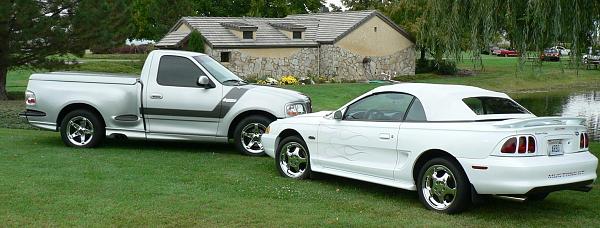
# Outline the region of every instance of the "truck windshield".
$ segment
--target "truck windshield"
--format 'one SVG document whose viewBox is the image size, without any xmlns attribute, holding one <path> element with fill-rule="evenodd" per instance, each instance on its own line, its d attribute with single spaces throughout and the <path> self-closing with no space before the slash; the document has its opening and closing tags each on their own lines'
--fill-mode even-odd
<svg viewBox="0 0 600 228">
<path fill-rule="evenodd" d="M 213 77 L 221 83 L 243 83 L 244 81 L 225 67 L 210 57 L 205 55 L 195 56 L 194 59 L 200 63 Z"/>
</svg>

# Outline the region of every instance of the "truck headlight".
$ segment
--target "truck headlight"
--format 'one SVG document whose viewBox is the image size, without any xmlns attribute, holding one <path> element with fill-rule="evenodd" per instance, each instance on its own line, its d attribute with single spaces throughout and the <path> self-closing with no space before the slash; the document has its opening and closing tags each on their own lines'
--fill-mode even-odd
<svg viewBox="0 0 600 228">
<path fill-rule="evenodd" d="M 298 115 L 305 114 L 306 112 L 306 110 L 303 104 L 301 103 L 295 103 L 291 104 L 287 104 L 285 108 L 286 114 L 289 117 L 297 116 Z"/>
</svg>

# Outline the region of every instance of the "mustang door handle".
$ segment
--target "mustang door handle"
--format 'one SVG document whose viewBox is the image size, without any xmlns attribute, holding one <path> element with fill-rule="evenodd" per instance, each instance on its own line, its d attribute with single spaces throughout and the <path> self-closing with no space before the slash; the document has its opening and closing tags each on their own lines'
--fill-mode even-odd
<svg viewBox="0 0 600 228">
<path fill-rule="evenodd" d="M 150 97 L 150 99 L 161 99 L 164 97 L 162 95 L 158 94 L 152 94 Z"/>
<path fill-rule="evenodd" d="M 393 135 L 392 135 L 388 133 L 380 133 L 379 136 L 380 139 L 388 139 L 393 138 Z"/>
</svg>

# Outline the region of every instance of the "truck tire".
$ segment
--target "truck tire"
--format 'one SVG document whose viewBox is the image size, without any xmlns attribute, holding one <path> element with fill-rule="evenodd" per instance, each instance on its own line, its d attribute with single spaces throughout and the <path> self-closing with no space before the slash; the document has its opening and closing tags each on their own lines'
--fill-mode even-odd
<svg viewBox="0 0 600 228">
<path fill-rule="evenodd" d="M 251 156 L 261 156 L 265 154 L 263 145 L 260 138 L 267 128 L 272 121 L 271 119 L 265 116 L 257 115 L 253 115 L 246 117 L 239 122 L 235 128 L 234 133 L 234 142 L 237 149 L 243 154 Z"/>
<path fill-rule="evenodd" d="M 65 145 L 77 148 L 89 148 L 96 147 L 105 137 L 105 127 L 99 116 L 88 110 L 81 109 L 69 112 L 62 120 L 60 127 L 61 138 Z"/>
<path fill-rule="evenodd" d="M 439 158 L 434 158 L 425 163 L 419 172 L 417 180 L 417 190 L 419 198 L 426 208 L 433 211 L 450 214 L 462 212 L 467 209 L 471 202 L 471 196 L 470 194 L 471 186 L 466 175 L 460 166 L 450 159 L 441 157 Z"/>
</svg>

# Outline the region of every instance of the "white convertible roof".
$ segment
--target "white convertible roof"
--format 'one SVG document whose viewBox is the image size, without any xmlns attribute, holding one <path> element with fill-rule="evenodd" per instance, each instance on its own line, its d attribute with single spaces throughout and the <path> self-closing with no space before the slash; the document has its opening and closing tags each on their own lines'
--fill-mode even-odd
<svg viewBox="0 0 600 228">
<path fill-rule="evenodd" d="M 422 103 L 428 121 L 459 121 L 472 120 L 493 119 L 516 118 L 535 117 L 531 114 L 510 114 L 476 115 L 461 99 L 472 97 L 497 97 L 506 98 L 512 100 L 509 96 L 503 93 L 482 89 L 477 87 L 460 85 L 433 84 L 421 83 L 402 83 L 391 85 L 378 87 L 371 91 L 372 93 L 385 92 L 400 92 L 410 94 L 416 96 Z"/>
</svg>

